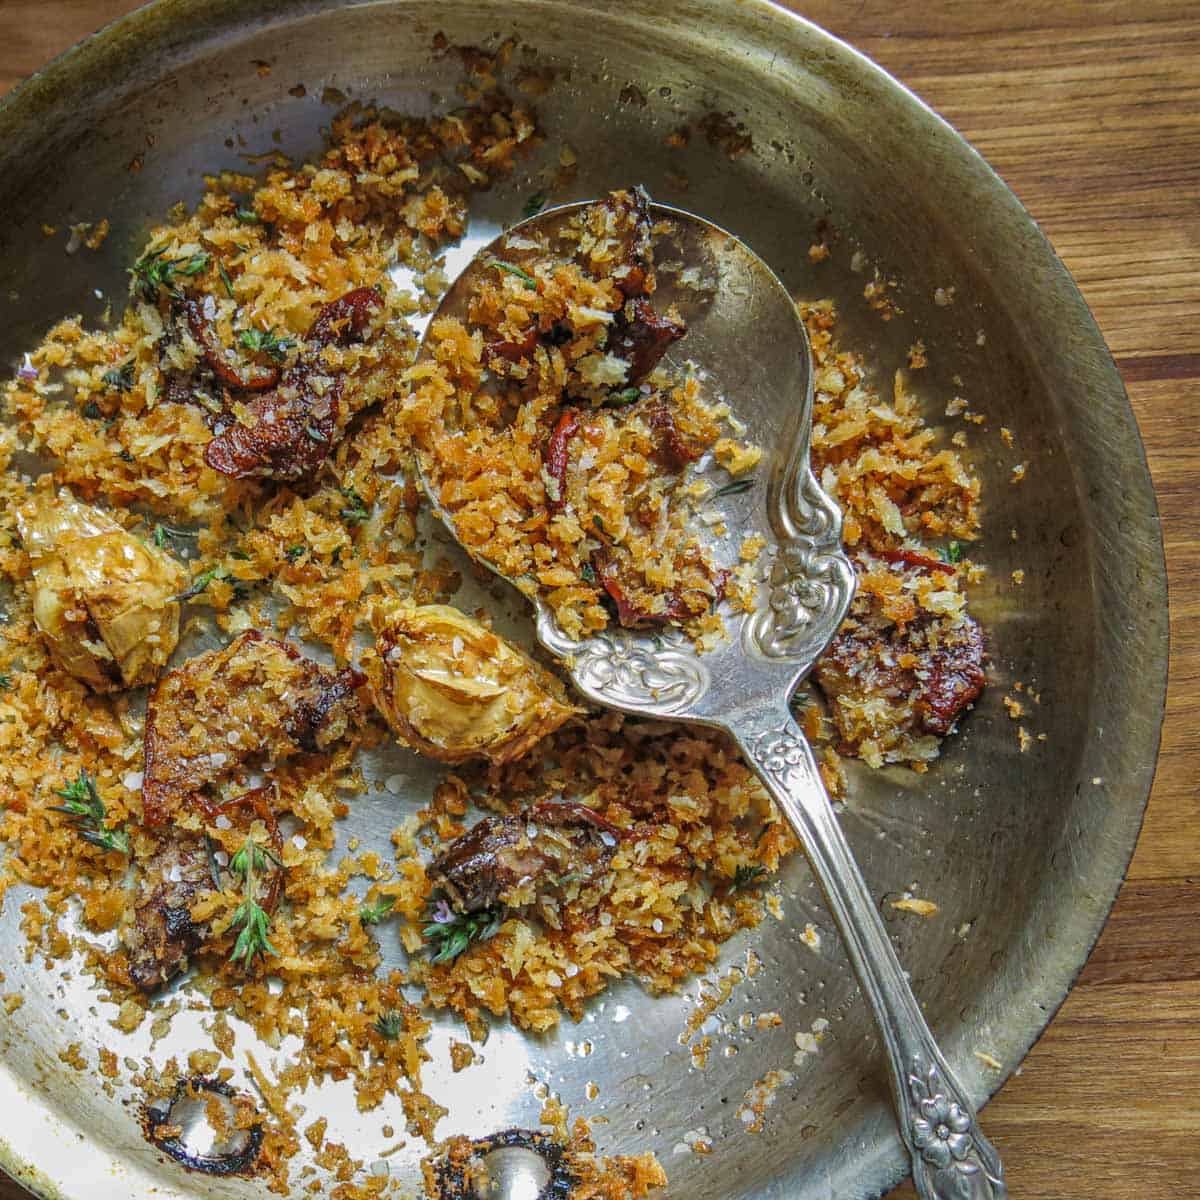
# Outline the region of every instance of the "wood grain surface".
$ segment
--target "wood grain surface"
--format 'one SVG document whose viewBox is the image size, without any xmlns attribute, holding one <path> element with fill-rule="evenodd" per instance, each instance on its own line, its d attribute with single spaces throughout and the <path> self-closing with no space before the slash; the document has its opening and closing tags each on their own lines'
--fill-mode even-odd
<svg viewBox="0 0 1200 1200">
<path fill-rule="evenodd" d="M 1178 1200 L 1200 1194 L 1200 838 L 1200 585 L 1200 410 L 1195 402 L 1200 372 L 1200 2 L 1185 0 L 795 0 L 792 6 L 876 59 L 960 129 L 1000 172 L 1045 230 L 1083 289 L 1122 371 L 1142 430 L 1161 506 L 1171 584 L 1172 672 L 1160 763 L 1143 833 L 1120 901 L 1078 985 L 1023 1067 L 986 1110 L 986 1127 L 1004 1157 L 1013 1200 Z M 0 92 L 87 33 L 137 6 L 132 0 L 0 0 Z M 13 1184 L 0 1184 L 0 1200 L 25 1194 Z M 916 1193 L 905 1184 L 889 1200 L 912 1200 Z"/>
</svg>

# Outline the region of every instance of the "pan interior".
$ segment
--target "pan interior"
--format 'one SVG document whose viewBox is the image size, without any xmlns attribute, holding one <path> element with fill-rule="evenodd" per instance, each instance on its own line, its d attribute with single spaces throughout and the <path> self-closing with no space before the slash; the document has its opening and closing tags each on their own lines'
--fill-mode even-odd
<svg viewBox="0 0 1200 1200">
<path fill-rule="evenodd" d="M 564 203 L 640 182 L 658 200 L 700 213 L 744 239 L 798 296 L 836 300 L 844 343 L 861 351 L 884 389 L 918 338 L 929 348 L 929 366 L 912 380 L 935 414 L 957 395 L 985 420 L 969 429 L 970 456 L 984 483 L 984 539 L 973 553 L 989 570 L 971 598 L 990 641 L 990 688 L 929 773 L 855 771 L 842 821 L 935 1032 L 976 1098 L 984 1099 L 1015 1066 L 1064 995 L 1110 906 L 1136 835 L 1153 765 L 1162 700 L 1164 591 L 1154 504 L 1131 415 L 1108 356 L 1074 287 L 1026 215 L 981 161 L 912 98 L 825 35 L 764 5 L 603 3 L 276 3 L 162 3 L 127 20 L 15 96 L 0 114 L 2 242 L 6 273 L 0 357 L 10 364 L 60 316 L 123 303 L 126 268 L 150 224 L 177 200 L 195 201 L 205 172 L 246 168 L 244 153 L 311 154 L 336 108 L 321 100 L 324 89 L 418 114 L 452 105 L 462 63 L 432 49 L 435 33 L 458 45 L 519 38 L 518 58 L 558 68 L 560 82 L 536 104 L 546 143 L 476 205 L 468 250 L 518 219 L 545 166 L 576 155 L 575 180 L 553 198 Z M 714 1042 L 703 1068 L 679 1037 L 705 983 L 693 979 L 678 997 L 656 998 L 623 984 L 592 1003 L 583 1022 L 539 1038 L 496 1024 L 473 1070 L 452 1074 L 446 1046 L 464 1033 L 455 1019 L 437 1020 L 424 1088 L 449 1109 L 439 1135 L 535 1127 L 548 1091 L 589 1120 L 604 1153 L 656 1151 L 670 1175 L 669 1195 L 873 1197 L 896 1177 L 902 1161 L 880 1068 L 880 1046 L 806 867 L 796 858 L 782 883 L 783 916 L 727 943 L 710 982 L 737 970 L 737 982 L 700 1031 Z M 52 974 L 20 957 L 20 889 L 4 905 L 6 990 L 24 992 L 26 1004 L 4 1020 L 0 1093 L 22 1106 L 7 1131 L 9 1165 L 43 1191 L 72 1195 L 250 1195 L 255 1183 L 188 1175 L 145 1143 L 131 1108 L 58 1060 L 68 1041 L 160 1062 L 196 1047 L 202 1013 L 183 1011 L 158 1043 L 145 1026 L 126 1040 L 109 1028 L 117 1010 L 90 992 L 81 973 Z M 418 1187 L 418 1141 L 382 1161 L 384 1124 L 405 1125 L 398 1107 L 360 1115 L 348 1086 L 332 1084 L 304 1095 L 305 1123 L 322 1114 L 353 1157 L 380 1162 L 406 1192 Z M 429 799 L 434 766 L 393 747 L 370 765 L 377 777 L 405 776 L 405 790 L 356 805 L 341 834 L 389 853 L 392 826 Z M 113 231 L 100 253 L 67 263 L 40 227 L 109 216 Z M 733 156 L 701 134 L 670 148 L 668 134 L 716 112 L 750 135 L 752 147 Z M 747 1091 L 771 1069 L 786 1073 L 758 1133 L 738 1114 Z M 1024 750 L 1002 701 L 1019 683 L 1039 696 L 1022 722 L 1032 740 Z M 862 295 L 878 274 L 903 311 L 885 323 Z M 910 889 L 937 902 L 938 915 L 924 921 L 888 903 Z M 63 1161 L 63 1141 L 86 1148 L 87 1171 Z M 824 238 L 833 254 L 814 265 L 807 248 Z M 700 1131 L 715 1142 L 711 1157 L 689 1149 Z M 503 628 L 528 631 L 529 616 L 513 611 Z M 810 924 L 821 938 L 815 951 L 801 935 Z"/>
</svg>

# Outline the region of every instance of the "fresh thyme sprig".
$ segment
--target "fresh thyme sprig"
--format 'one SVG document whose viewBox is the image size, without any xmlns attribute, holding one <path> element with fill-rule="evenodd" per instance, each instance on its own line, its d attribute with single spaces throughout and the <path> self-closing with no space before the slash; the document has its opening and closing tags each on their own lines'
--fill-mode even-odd
<svg viewBox="0 0 1200 1200">
<path fill-rule="evenodd" d="M 421 932 L 429 946 L 434 964 L 453 961 L 471 945 L 488 941 L 500 928 L 508 911 L 500 904 L 470 914 L 456 913 L 442 897 L 430 907 L 429 922 Z"/>
<path fill-rule="evenodd" d="M 270 916 L 257 902 L 255 882 L 256 872 L 266 871 L 271 863 L 282 865 L 274 853 L 257 843 L 248 835 L 241 848 L 231 857 L 229 865 L 231 871 L 244 879 L 243 901 L 236 910 L 230 928 L 241 928 L 229 960 L 248 967 L 256 957 L 268 954 L 278 957 L 278 952 L 269 939 Z"/>
<path fill-rule="evenodd" d="M 948 564 L 957 564 L 961 561 L 963 554 L 962 548 L 959 542 L 955 541 L 951 541 L 947 546 L 938 549 L 938 554 L 942 561 Z"/>
<path fill-rule="evenodd" d="M 529 196 L 523 208 L 522 213 L 523 219 L 527 219 L 535 215 L 545 207 L 547 200 L 546 192 L 538 192 Z"/>
<path fill-rule="evenodd" d="M 359 909 L 359 920 L 364 927 L 377 925 L 390 915 L 395 904 L 395 896 L 384 896 L 375 904 L 363 904 Z"/>
<path fill-rule="evenodd" d="M 106 387 L 121 392 L 127 392 L 131 390 L 135 381 L 135 363 L 132 359 L 104 372 L 102 380 Z"/>
<path fill-rule="evenodd" d="M 198 531 L 192 531 L 175 527 L 161 523 L 156 523 L 153 528 L 152 538 L 156 546 L 165 549 L 171 539 L 189 539 L 198 537 Z"/>
<path fill-rule="evenodd" d="M 737 891 L 754 886 L 761 882 L 767 874 L 766 867 L 755 864 L 744 864 L 737 867 L 731 887 L 731 891 Z"/>
<path fill-rule="evenodd" d="M 362 524 L 370 518 L 370 509 L 356 490 L 351 487 L 344 487 L 340 489 L 342 496 L 348 501 L 347 506 L 342 508 L 339 514 L 342 520 L 349 524 Z"/>
<path fill-rule="evenodd" d="M 273 331 L 264 331 L 253 327 L 240 331 L 239 342 L 243 348 L 253 352 L 264 352 L 277 361 L 283 361 L 294 344 L 293 340 L 276 335 Z"/>
<path fill-rule="evenodd" d="M 115 851 L 127 855 L 131 852 L 128 835 L 122 828 L 110 828 L 106 826 L 106 807 L 98 792 L 94 779 L 85 769 L 81 769 L 75 780 L 55 792 L 64 800 L 64 804 L 50 807 L 50 811 L 61 813 L 71 818 L 80 836 L 90 844 L 106 851 Z"/>
<path fill-rule="evenodd" d="M 387 1010 L 378 1017 L 373 1026 L 375 1030 L 384 1040 L 395 1041 L 403 1030 L 403 1021 L 402 1014 L 395 1010 Z"/>
<path fill-rule="evenodd" d="M 164 249 L 160 248 L 150 252 L 137 261 L 130 271 L 144 299 L 149 303 L 155 303 L 161 289 L 174 296 L 179 297 L 178 277 L 194 277 L 207 269 L 211 261 L 211 255 L 202 252 L 192 256 L 172 259 L 166 257 Z"/>
<path fill-rule="evenodd" d="M 521 280 L 526 288 L 530 290 L 537 290 L 537 280 L 530 274 L 516 265 L 497 258 L 491 258 L 485 263 L 488 267 L 497 269 L 512 275 Z"/>
</svg>

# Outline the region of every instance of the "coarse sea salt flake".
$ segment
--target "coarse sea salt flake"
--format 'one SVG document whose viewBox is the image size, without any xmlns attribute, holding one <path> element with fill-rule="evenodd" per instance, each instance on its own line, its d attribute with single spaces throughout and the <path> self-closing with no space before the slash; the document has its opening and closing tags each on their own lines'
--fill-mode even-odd
<svg viewBox="0 0 1200 1200">
<path fill-rule="evenodd" d="M 383 784 L 386 791 L 393 795 L 401 795 L 408 778 L 405 774 L 396 773 L 387 777 Z"/>
<path fill-rule="evenodd" d="M 222 813 L 216 819 L 214 823 L 218 829 L 227 830 L 233 827 L 230 819 Z"/>
<path fill-rule="evenodd" d="M 144 777 L 143 773 L 139 771 L 132 771 L 125 774 L 122 779 L 123 786 L 128 790 L 133 791 L 137 791 L 141 789 Z"/>
</svg>

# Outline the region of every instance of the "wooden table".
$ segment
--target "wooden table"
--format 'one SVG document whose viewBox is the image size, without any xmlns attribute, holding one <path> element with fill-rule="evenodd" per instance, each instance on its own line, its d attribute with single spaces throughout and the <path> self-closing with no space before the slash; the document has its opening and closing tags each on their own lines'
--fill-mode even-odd
<svg viewBox="0 0 1200 1200">
<path fill-rule="evenodd" d="M 1122 370 L 1145 440 L 1162 512 L 1171 582 L 1173 663 L 1162 754 L 1144 830 L 1126 884 L 1103 937 L 1066 1004 L 1022 1068 L 987 1110 L 986 1126 L 1003 1154 L 1014 1200 L 1182 1200 L 1200 1193 L 1200 886 L 1200 740 L 1196 735 L 1200 696 L 1200 502 L 1200 410 L 1192 399 L 1200 381 L 1200 3 L 1188 0 L 795 0 L 794 7 L 875 58 L 957 126 L 988 158 L 1040 222 L 1078 281 Z M 85 34 L 136 6 L 136 0 L 0 0 L 0 92 Z M 0 1200 L 24 1195 L 14 1184 L 0 1184 Z M 916 1193 L 906 1184 L 889 1200 L 910 1200 Z"/>
</svg>

